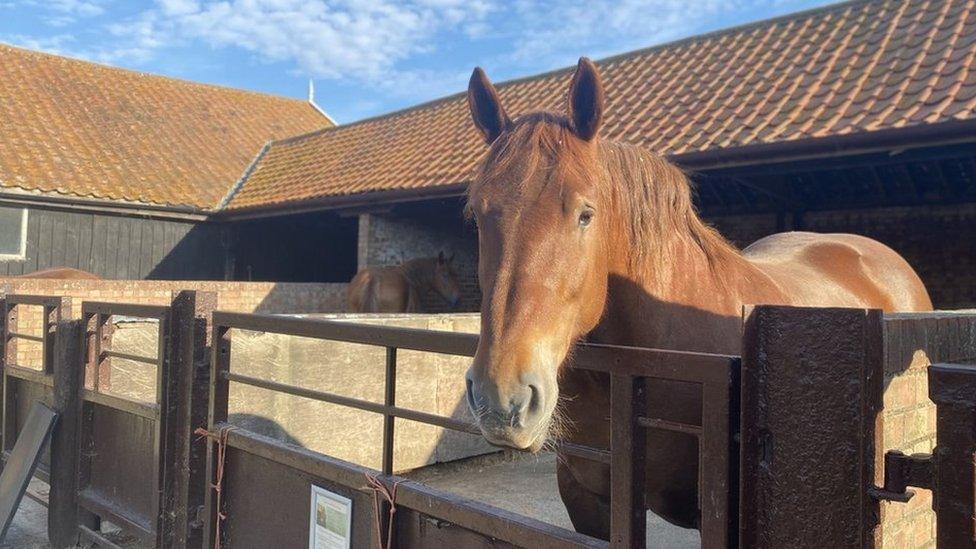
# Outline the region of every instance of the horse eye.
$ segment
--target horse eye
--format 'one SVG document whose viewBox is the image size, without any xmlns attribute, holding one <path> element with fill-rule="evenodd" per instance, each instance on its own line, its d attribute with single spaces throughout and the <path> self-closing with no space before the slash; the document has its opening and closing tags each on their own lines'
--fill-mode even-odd
<svg viewBox="0 0 976 549">
<path fill-rule="evenodd" d="M 581 227 L 589 226 L 593 218 L 594 214 L 593 210 L 586 209 L 581 212 L 579 218 L 578 222 Z"/>
</svg>

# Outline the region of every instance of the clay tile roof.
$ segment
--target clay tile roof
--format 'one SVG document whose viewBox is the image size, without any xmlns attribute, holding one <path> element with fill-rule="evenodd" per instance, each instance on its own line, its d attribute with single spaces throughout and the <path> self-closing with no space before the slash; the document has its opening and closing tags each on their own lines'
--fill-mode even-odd
<svg viewBox="0 0 976 549">
<path fill-rule="evenodd" d="M 333 125 L 308 102 L 160 77 L 22 49 L 0 44 L 0 188 L 197 209 L 214 209 L 267 141 Z"/>
<path fill-rule="evenodd" d="M 976 119 L 976 3 L 971 0 L 864 0 L 845 3 L 692 38 L 607 59 L 599 63 L 607 91 L 607 115 L 602 133 L 607 138 L 637 143 L 659 153 L 682 155 L 752 146 Z M 272 143 L 228 206 L 232 209 L 275 205 L 361 193 L 456 185 L 466 181 L 486 149 L 470 122 L 463 93 L 392 114 Z M 501 84 L 498 89 L 509 115 L 540 109 L 563 110 L 570 69 Z"/>
</svg>

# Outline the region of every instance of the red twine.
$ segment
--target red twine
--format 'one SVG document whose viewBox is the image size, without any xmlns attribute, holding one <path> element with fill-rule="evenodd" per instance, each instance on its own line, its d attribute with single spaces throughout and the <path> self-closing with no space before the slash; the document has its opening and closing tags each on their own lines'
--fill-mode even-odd
<svg viewBox="0 0 976 549">
<path fill-rule="evenodd" d="M 215 482 L 210 485 L 216 495 L 216 523 L 214 527 L 215 532 L 214 549 L 221 549 L 221 527 L 223 522 L 227 517 L 223 511 L 222 492 L 222 483 L 224 474 L 228 432 L 237 428 L 229 425 L 221 428 L 218 434 L 201 427 L 195 430 L 194 433 L 213 440 L 217 443 L 216 477 Z"/>
<path fill-rule="evenodd" d="M 402 481 L 393 482 L 392 489 L 387 488 L 379 479 L 377 475 L 372 475 L 368 473 L 364 473 L 367 482 L 373 491 L 373 497 L 375 522 L 377 538 L 377 544 L 379 549 L 391 549 L 393 545 L 393 536 L 394 516 L 396 512 L 395 500 L 398 486 Z M 383 497 L 389 505 L 389 514 L 386 540 L 385 545 L 383 542 L 380 517 L 381 513 L 379 495 Z"/>
</svg>

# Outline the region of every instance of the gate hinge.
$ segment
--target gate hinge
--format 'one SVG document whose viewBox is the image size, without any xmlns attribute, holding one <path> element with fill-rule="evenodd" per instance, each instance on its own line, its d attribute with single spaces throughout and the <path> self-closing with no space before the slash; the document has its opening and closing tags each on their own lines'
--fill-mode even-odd
<svg viewBox="0 0 976 549">
<path fill-rule="evenodd" d="M 884 488 L 873 487 L 870 492 L 875 499 L 900 502 L 907 502 L 916 494 L 907 488 L 912 487 L 927 489 L 932 489 L 935 475 L 935 463 L 931 454 L 914 454 L 910 456 L 898 451 L 890 451 L 885 454 L 884 467 Z"/>
</svg>

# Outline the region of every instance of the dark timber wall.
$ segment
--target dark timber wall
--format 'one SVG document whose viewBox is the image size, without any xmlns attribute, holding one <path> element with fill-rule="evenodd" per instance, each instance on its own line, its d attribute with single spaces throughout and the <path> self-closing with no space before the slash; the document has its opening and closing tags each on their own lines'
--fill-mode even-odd
<svg viewBox="0 0 976 549">
<path fill-rule="evenodd" d="M 220 227 L 214 224 L 175 220 L 122 216 L 99 213 L 36 208 L 30 206 L 28 214 L 28 228 L 25 260 L 0 260 L 0 276 L 15 276 L 53 267 L 70 267 L 88 271 L 107 279 L 199 279 L 206 280 L 223 279 L 224 256 Z"/>
</svg>

